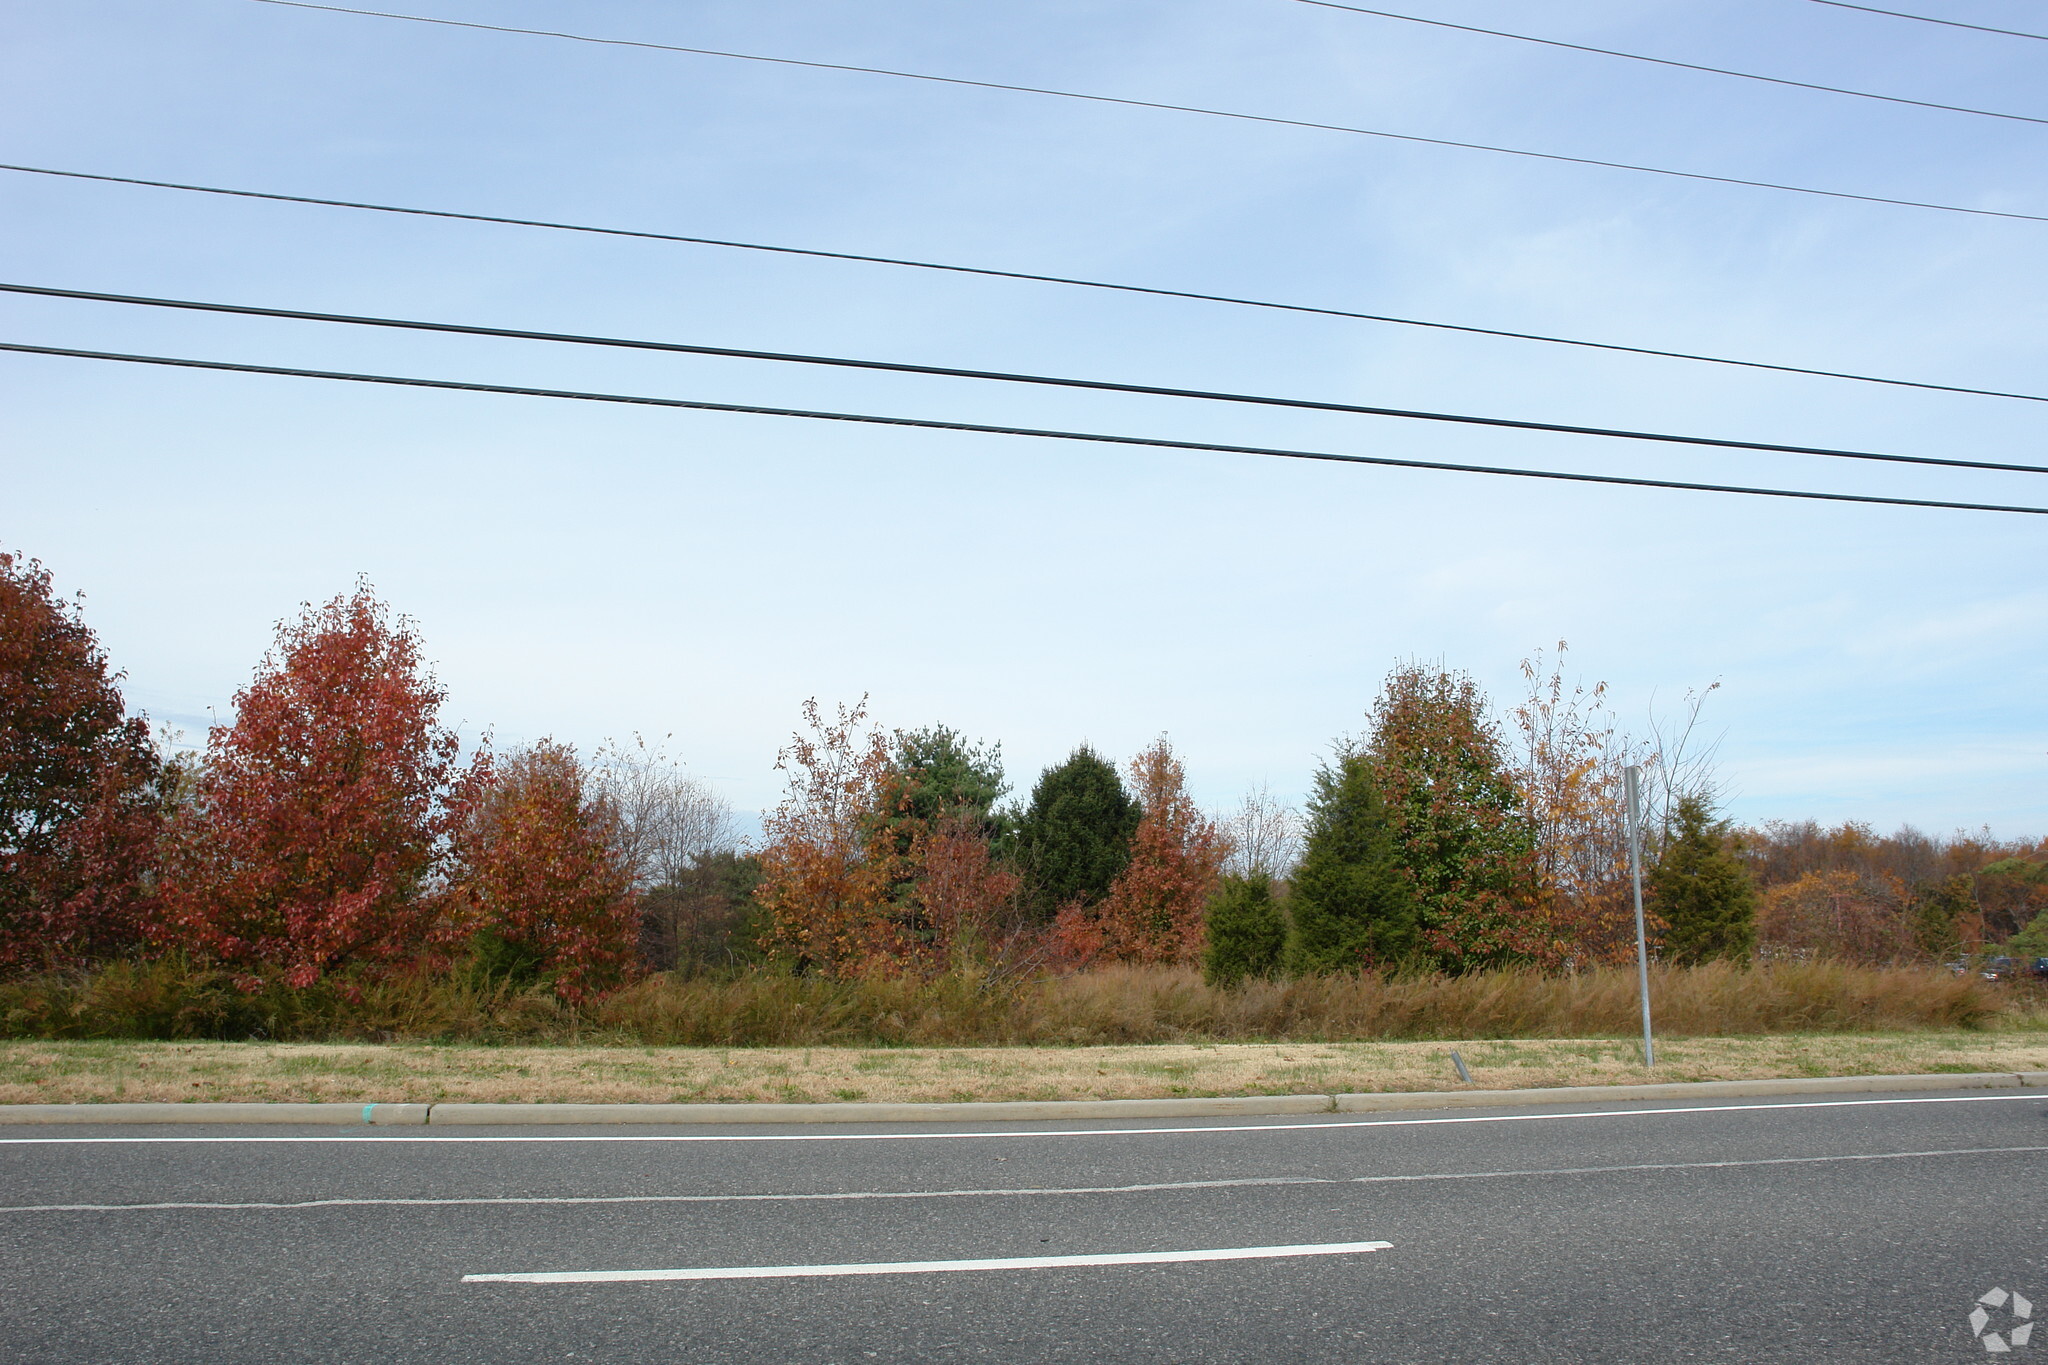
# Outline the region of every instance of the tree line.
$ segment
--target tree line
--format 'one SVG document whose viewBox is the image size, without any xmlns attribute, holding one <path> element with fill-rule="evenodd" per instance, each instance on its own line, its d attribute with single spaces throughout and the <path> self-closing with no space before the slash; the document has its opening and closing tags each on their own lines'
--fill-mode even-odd
<svg viewBox="0 0 2048 1365">
<path fill-rule="evenodd" d="M 2048 846 L 1787 825 L 1738 832 L 1715 817 L 1710 750 L 1693 742 L 1698 696 L 1677 723 L 1632 740 L 1612 720 L 1603 688 L 1566 687 L 1560 650 L 1524 664 L 1528 698 L 1499 716 L 1470 677 L 1438 665 L 1394 667 L 1358 734 L 1336 740 L 1301 814 L 1257 790 L 1227 817 L 1196 805 L 1181 760 L 1163 735 L 1120 767 L 1084 743 L 1012 800 L 999 750 L 942 725 L 890 731 L 857 706 L 804 705 L 801 726 L 777 758 L 787 788 L 755 847 L 743 847 L 726 803 L 643 740 L 586 754 L 552 738 L 502 751 L 453 733 L 419 635 L 365 584 L 280 624 L 273 645 L 197 756 L 164 749 L 124 706 L 116 673 L 74 602 L 58 599 L 41 565 L 0 550 L 0 973 L 78 972 L 112 960 L 176 954 L 233 974 L 248 990 L 403 970 L 480 973 L 585 1001 L 648 971 L 775 971 L 829 977 L 968 975 L 990 981 L 1118 963 L 1199 965 L 1212 981 L 1350 971 L 1459 973 L 1501 967 L 1564 969 L 1614 964 L 1634 952 L 1621 771 L 1634 762 L 1650 773 L 1646 887 L 1656 950 L 1674 962 L 1804 953 L 1898 962 L 2048 934 Z"/>
</svg>

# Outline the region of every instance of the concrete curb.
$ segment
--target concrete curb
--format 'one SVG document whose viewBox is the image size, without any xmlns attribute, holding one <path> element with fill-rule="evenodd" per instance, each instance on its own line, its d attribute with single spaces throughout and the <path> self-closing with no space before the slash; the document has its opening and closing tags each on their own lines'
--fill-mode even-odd
<svg viewBox="0 0 2048 1365">
<path fill-rule="evenodd" d="M 1364 1112 L 1411 1109 L 1549 1104 L 1581 1104 L 1616 1101 L 1695 1100 L 1823 1094 L 2017 1088 L 2048 1085 L 2048 1073 L 1990 1073 L 1859 1076 L 1565 1087 L 1517 1090 L 1471 1090 L 1437 1093 L 1373 1093 L 1336 1095 L 1336 1112 Z"/>
<path fill-rule="evenodd" d="M 91 1123 L 126 1124 L 151 1123 L 209 1124 L 394 1125 L 413 1126 L 426 1125 L 432 1105 L 420 1103 L 355 1103 L 183 1102 L 143 1103 L 112 1102 L 108 1103 L 0 1105 L 0 1125 Z"/>
<path fill-rule="evenodd" d="M 1259 1116 L 1782 1096 L 1982 1089 L 2048 1088 L 2048 1072 L 1864 1076 L 1544 1088 L 1133 1100 L 893 1103 L 560 1104 L 484 1103 L 116 1103 L 0 1105 L 0 1126 L 60 1124 L 258 1124 L 407 1126 L 778 1124 L 988 1122 Z"/>
</svg>

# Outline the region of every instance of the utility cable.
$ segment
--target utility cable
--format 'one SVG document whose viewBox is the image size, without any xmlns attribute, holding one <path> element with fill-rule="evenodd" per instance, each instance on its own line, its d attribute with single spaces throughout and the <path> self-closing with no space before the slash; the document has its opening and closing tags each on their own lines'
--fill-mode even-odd
<svg viewBox="0 0 2048 1365">
<path fill-rule="evenodd" d="M 846 252 L 552 221 L 286 194 L 0 163 L 4 171 L 238 198 L 541 229 L 807 257 L 1084 288 L 1252 308 L 1376 322 L 1489 337 L 1965 395 L 2048 403 L 2048 396 L 1741 359 L 1307 305 L 1073 277 Z"/>
<path fill-rule="evenodd" d="M 1296 3 L 1423 25 L 1686 70 L 1877 101 L 2006 120 L 2048 125 L 2048 118 L 1939 103 L 1753 73 L 1498 30 L 1324 0 L 1295 0 Z"/>
<path fill-rule="evenodd" d="M 933 419 L 782 408 L 693 400 L 321 370 L 0 342 L 0 351 L 169 367 L 359 383 L 848 423 L 1197 452 L 1221 453 L 1510 477 L 1848 503 L 1953 510 L 2048 515 L 2048 507 L 1989 504 L 1667 480 L 1510 467 L 1504 467 L 1050 429 L 1003 426 Z"/>
<path fill-rule="evenodd" d="M 304 0 L 253 0 L 263 4 L 500 33 L 562 39 L 586 43 L 662 51 L 812 69 L 875 75 L 939 84 L 1054 97 L 1320 131 L 1487 152 L 1518 157 L 1845 200 L 2015 220 L 2048 222 L 2047 216 L 1817 188 L 1411 134 L 1196 106 L 881 68 L 595 36 L 315 3 Z"/>
<path fill-rule="evenodd" d="M 2 293 L 291 320 L 819 366 L 1206 401 L 1714 448 L 2016 473 L 2048 474 L 2047 466 L 1906 455 L 1554 423 L 1526 420 L 1097 380 L 886 361 L 439 322 L 116 294 L 0 282 Z"/>
<path fill-rule="evenodd" d="M 2048 34 L 2044 34 L 2011 30 L 1851 3 L 1841 0 L 1814 0 L 1818 3 L 1885 16 L 2020 38 L 2048 41 Z"/>
</svg>

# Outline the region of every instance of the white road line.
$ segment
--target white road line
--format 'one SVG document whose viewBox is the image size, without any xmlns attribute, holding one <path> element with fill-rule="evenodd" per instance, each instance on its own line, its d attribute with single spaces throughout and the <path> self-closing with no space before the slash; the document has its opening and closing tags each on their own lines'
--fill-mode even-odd
<svg viewBox="0 0 2048 1365">
<path fill-rule="evenodd" d="M 1106 1187 L 1001 1188 L 912 1191 L 596 1196 L 531 1196 L 415 1198 L 336 1198 L 287 1202 L 171 1202 L 128 1204 L 79 1204 L 0 1207 L 0 1214 L 59 1212 L 106 1212 L 198 1210 L 286 1210 L 337 1207 L 401 1207 L 662 1204 L 695 1204 L 888 1200 L 1012 1196 L 1075 1196 L 1279 1185 L 1344 1183 L 1335 1179 L 1299 1176 L 1149 1183 Z"/>
<path fill-rule="evenodd" d="M 673 1133 L 532 1134 L 386 1135 L 353 1128 L 333 1135 L 131 1136 L 105 1137 L 0 1137 L 0 1146 L 45 1145 L 269 1144 L 340 1143 L 371 1144 L 656 1143 L 770 1143 L 1059 1138 L 1096 1138 L 1145 1135 L 1216 1134 L 1529 1122 L 1657 1117 L 1666 1115 L 1885 1106 L 2014 1102 L 2048 1102 L 2048 1093 L 2012 1094 L 1821 1101 L 1782 1101 L 1765 1103 L 1549 1113 L 1526 1113 L 1405 1119 L 1326 1120 L 1288 1123 L 1047 1130 L 1032 1129 L 864 1133 L 681 1134 Z"/>
<path fill-rule="evenodd" d="M 535 1196 L 408 1198 L 331 1198 L 299 1201 L 177 1202 L 0 1206 L 0 1214 L 178 1211 L 282 1211 L 345 1207 L 402 1207 L 547 1206 L 904 1200 L 986 1197 L 1053 1197 L 1301 1185 L 1377 1184 L 1702 1170 L 2048 1152 L 2048 1145 L 1688 1162 L 1470 1172 L 1441 1172 L 1350 1177 L 1293 1176 L 1137 1184 L 1105 1187 L 1038 1187 L 854 1192 L 601 1196 Z"/>
<path fill-rule="evenodd" d="M 1389 1249 L 1392 1244 L 1384 1241 L 1354 1242 L 1156 1252 L 843 1264 L 470 1274 L 463 1276 L 464 1283 L 566 1284 L 819 1277 L 1160 1264 L 1345 1255 Z"/>
</svg>

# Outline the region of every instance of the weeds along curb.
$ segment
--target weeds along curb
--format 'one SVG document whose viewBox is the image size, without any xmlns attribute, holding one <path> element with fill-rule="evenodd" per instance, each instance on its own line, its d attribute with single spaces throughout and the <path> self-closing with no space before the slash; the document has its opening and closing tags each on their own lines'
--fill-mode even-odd
<svg viewBox="0 0 2048 1365">
<path fill-rule="evenodd" d="M 0 1105 L 0 1125 L 99 1124 L 272 1124 L 350 1126 L 659 1125 L 993 1122 L 1259 1116 L 1810 1095 L 1881 1092 L 2048 1088 L 2048 1072 L 1990 1072 L 1986 1073 L 1835 1077 L 1539 1088 L 1167 1099 L 991 1102 L 636 1104 L 534 1103 L 112 1103 Z"/>
</svg>

